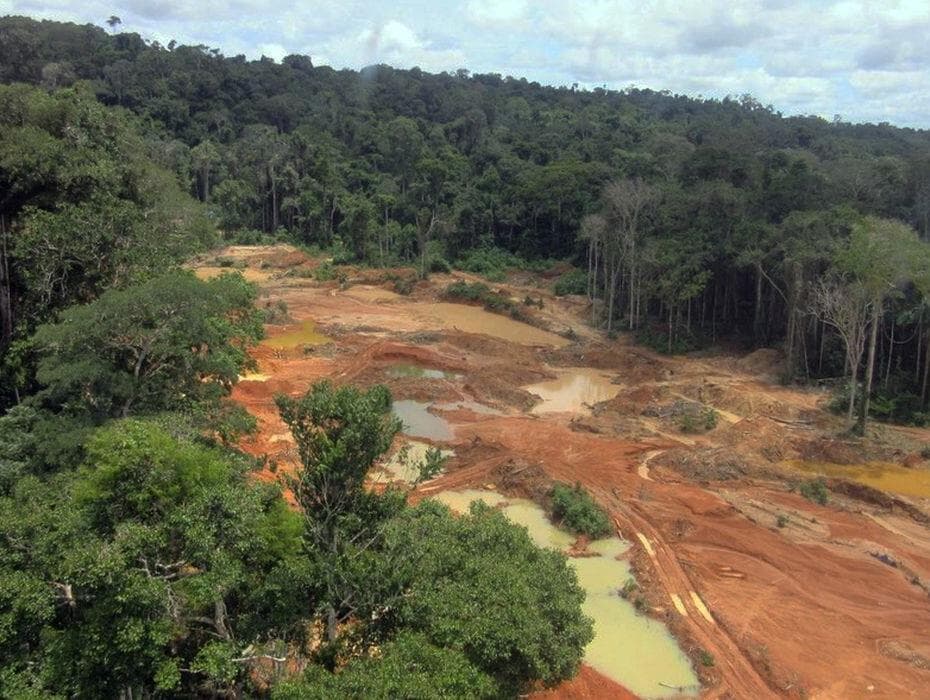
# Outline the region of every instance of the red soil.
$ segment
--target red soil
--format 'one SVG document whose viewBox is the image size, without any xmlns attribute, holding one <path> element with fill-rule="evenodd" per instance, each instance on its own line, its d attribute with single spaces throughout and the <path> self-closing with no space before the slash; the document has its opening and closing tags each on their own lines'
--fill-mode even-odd
<svg viewBox="0 0 930 700">
<path fill-rule="evenodd" d="M 232 396 L 259 418 L 259 434 L 241 445 L 252 454 L 269 456 L 280 471 L 295 468 L 293 444 L 272 403 L 275 393 L 298 394 L 323 377 L 338 383 L 386 383 L 397 398 L 479 401 L 502 411 L 501 417 L 458 410 L 442 414 L 455 425 L 455 454 L 443 476 L 421 488 L 418 498 L 442 489 L 489 486 L 513 495 L 541 496 L 552 480 L 583 483 L 614 518 L 622 535 L 634 544 L 632 562 L 655 615 L 665 621 L 694 661 L 708 697 L 930 698 L 930 530 L 903 510 L 834 494 L 827 506 L 817 506 L 788 490 L 796 476 L 779 470 L 779 460 L 847 452 L 921 461 L 913 455 L 930 436 L 925 430 L 884 428 L 880 438 L 851 444 L 837 437 L 843 422 L 820 408 L 826 397 L 818 392 L 779 387 L 767 382 L 777 356 L 764 352 L 739 361 L 729 357 L 696 359 L 659 357 L 624 340 L 606 343 L 584 326 L 585 308 L 578 300 L 560 300 L 537 288 L 508 286 L 512 297 L 544 297 L 537 321 L 556 329 L 572 326 L 583 337 L 565 349 L 536 348 L 486 336 L 432 328 L 409 308 L 433 300 L 444 282 L 418 285 L 413 301 L 360 286 L 344 290 L 283 277 L 290 265 L 311 265 L 289 248 L 238 249 L 226 254 L 263 261 L 273 274 L 261 287 L 271 300 L 284 299 L 295 319 L 314 318 L 335 341 L 331 346 L 283 351 L 259 347 L 254 354 L 267 381 L 240 381 Z M 547 376 L 554 365 L 599 367 L 616 373 L 621 393 L 586 416 L 525 414 L 534 399 L 520 387 Z M 576 679 L 539 696 L 573 698 L 626 698 L 631 694 L 585 666 Z M 690 400 L 716 408 L 721 417 L 718 427 L 705 435 L 684 436 L 675 428 L 674 405 Z M 385 370 L 399 361 L 462 373 L 462 380 L 393 378 Z M 690 592 L 704 601 L 713 619 L 705 619 Z M 676 613 L 671 594 L 683 600 L 688 616 Z M 907 506 L 919 514 L 928 504 L 914 501 Z M 646 478 L 637 469 L 648 451 Z M 639 534 L 649 540 L 653 556 L 642 545 Z M 699 663 L 707 654 L 714 658 L 712 667 Z M 259 478 L 278 478 L 270 469 Z"/>
</svg>

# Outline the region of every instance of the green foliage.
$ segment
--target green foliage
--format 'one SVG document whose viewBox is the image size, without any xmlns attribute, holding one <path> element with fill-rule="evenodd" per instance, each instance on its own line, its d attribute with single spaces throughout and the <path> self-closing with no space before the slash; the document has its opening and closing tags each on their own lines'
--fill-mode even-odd
<svg viewBox="0 0 930 700">
<path fill-rule="evenodd" d="M 448 300 L 480 303 L 487 311 L 508 315 L 516 320 L 527 322 L 529 318 L 520 305 L 514 302 L 507 296 L 499 292 L 493 291 L 482 282 L 469 283 L 462 280 L 458 280 L 448 285 L 441 295 Z"/>
<path fill-rule="evenodd" d="M 920 397 L 907 388 L 911 377 L 907 375 L 895 374 L 891 376 L 890 381 L 874 387 L 869 407 L 869 417 L 884 422 L 922 427 L 930 424 L 930 411 Z M 828 405 L 831 411 L 838 414 L 844 414 L 847 408 L 851 386 L 848 382 L 838 386 L 834 392 Z"/>
<path fill-rule="evenodd" d="M 711 668 L 715 666 L 715 659 L 711 653 L 707 651 L 702 649 L 699 654 L 700 661 L 702 666 L 706 668 Z"/>
<path fill-rule="evenodd" d="M 635 579 L 629 576 L 624 583 L 619 592 L 621 597 L 627 600 L 631 598 L 633 594 L 637 592 L 639 588 Z"/>
<path fill-rule="evenodd" d="M 275 400 L 282 418 L 289 428 L 297 445 L 302 468 L 290 481 L 290 486 L 305 515 L 305 543 L 316 577 L 317 611 L 326 621 L 328 648 L 322 651 L 334 657 L 339 651 L 340 624 L 352 618 L 371 619 L 396 590 L 397 582 L 392 563 L 377 552 L 384 523 L 403 508 L 406 501 L 402 492 L 392 490 L 379 494 L 364 488 L 366 477 L 377 459 L 386 452 L 401 427 L 401 421 L 390 413 L 391 397 L 385 386 L 376 386 L 363 392 L 353 387 L 334 387 L 326 381 L 315 383 L 300 399 L 277 395 Z"/>
<path fill-rule="evenodd" d="M 337 271 L 334 265 L 329 261 L 324 261 L 314 269 L 313 274 L 314 279 L 318 282 L 327 282 L 336 279 L 337 275 Z"/>
<path fill-rule="evenodd" d="M 511 524 L 501 512 L 476 503 L 469 515 L 454 518 L 446 507 L 427 501 L 394 519 L 385 536 L 387 549 L 405 556 L 406 593 L 398 600 L 393 616 L 399 626 L 420 632 L 439 647 L 461 652 L 474 666 L 498 681 L 509 693 L 525 692 L 535 679 L 550 687 L 576 673 L 584 647 L 592 637 L 591 621 L 580 614 L 580 607 L 584 594 L 563 554 L 535 547 L 524 529 Z"/>
<path fill-rule="evenodd" d="M 829 496 L 829 492 L 824 478 L 818 478 L 805 481 L 800 484 L 798 488 L 799 493 L 810 501 L 823 505 L 827 504 Z"/>
<path fill-rule="evenodd" d="M 491 281 L 502 282 L 508 271 L 515 269 L 522 269 L 526 267 L 525 261 L 503 249 L 495 247 L 482 247 L 467 251 L 465 255 L 456 261 L 456 267 L 464 271 L 479 274 Z"/>
<path fill-rule="evenodd" d="M 657 326 L 645 326 L 636 333 L 636 341 L 662 354 L 676 355 L 685 354 L 701 348 L 705 344 L 697 337 L 681 329 L 674 335 L 670 347 L 668 331 Z"/>
<path fill-rule="evenodd" d="M 556 483 L 550 491 L 552 517 L 564 527 L 577 534 L 583 534 L 595 539 L 611 533 L 611 523 L 606 511 L 598 505 L 586 490 L 579 483 L 572 487 L 565 484 Z"/>
<path fill-rule="evenodd" d="M 68 89 L 51 92 L 22 85 L 0 86 L 0 101 L 7 107 L 0 116 L 0 207 L 1 263 L 11 274 L 0 287 L 11 303 L 0 303 L 0 359 L 14 339 L 27 337 L 37 325 L 50 319 L 57 310 L 72 304 L 89 302 L 110 286 L 125 286 L 160 270 L 215 242 L 215 232 L 203 209 L 183 192 L 176 175 L 155 162 L 157 148 L 143 140 L 141 123 L 123 111 L 111 110 L 99 104 L 86 89 Z M 0 402 L 6 403 L 7 377 L 0 376 Z"/>
<path fill-rule="evenodd" d="M 282 614 L 301 593 L 292 586 L 282 596 L 273 586 L 300 552 L 300 519 L 287 508 L 277 488 L 252 482 L 239 464 L 218 451 L 174 439 L 153 423 L 126 419 L 102 428 L 89 440 L 85 465 L 75 473 L 61 475 L 46 484 L 30 478 L 21 479 L 10 496 L 0 498 L 0 530 L 15 539 L 0 543 L 0 630 L 13 630 L 12 638 L 0 633 L 0 646 L 13 643 L 2 655 L 0 679 L 31 664 L 50 691 L 76 697 L 113 696 L 129 685 L 152 693 L 157 689 L 186 695 L 205 685 L 222 690 L 247 680 L 247 664 L 231 662 L 274 625 L 293 621 L 293 612 Z M 194 676 L 178 672 L 194 666 L 202 672 Z M 28 505 L 28 518 L 17 511 Z"/>
<path fill-rule="evenodd" d="M 705 407 L 698 412 L 687 410 L 681 413 L 678 419 L 678 426 L 682 433 L 700 433 L 707 432 L 714 429 L 717 425 L 719 417 L 717 411 L 710 407 Z"/>
<path fill-rule="evenodd" d="M 473 666 L 462 652 L 438 647 L 431 643 L 425 635 L 403 631 L 394 639 L 383 645 L 378 656 L 369 656 L 352 662 L 335 674 L 325 671 L 318 666 L 311 666 L 302 679 L 281 683 L 273 689 L 272 700 L 328 700 L 335 697 L 358 700 L 393 700 L 397 698 L 500 698 L 500 691 L 493 679 Z"/>
<path fill-rule="evenodd" d="M 553 288 L 554 293 L 558 296 L 575 295 L 582 295 L 587 293 L 588 289 L 588 276 L 584 271 L 576 269 L 561 275 L 556 281 Z"/>
<path fill-rule="evenodd" d="M 262 336 L 260 317 L 253 307 L 256 289 L 238 274 L 224 275 L 208 281 L 200 281 L 187 271 L 174 271 L 122 290 L 110 290 L 88 305 L 72 307 L 63 313 L 59 322 L 41 327 L 32 339 L 41 356 L 36 377 L 45 387 L 40 397 L 45 404 L 64 407 L 67 413 L 88 416 L 96 420 L 179 407 L 200 400 L 216 399 L 228 392 L 242 370 L 252 362 L 245 349 Z"/>
</svg>

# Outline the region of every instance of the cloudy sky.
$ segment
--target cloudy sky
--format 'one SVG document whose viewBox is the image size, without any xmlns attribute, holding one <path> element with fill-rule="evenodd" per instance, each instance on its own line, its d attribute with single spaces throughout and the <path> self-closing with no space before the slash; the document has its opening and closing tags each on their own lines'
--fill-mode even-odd
<svg viewBox="0 0 930 700">
<path fill-rule="evenodd" d="M 290 53 L 308 53 L 317 65 L 358 68 L 374 63 L 439 71 L 466 68 L 474 72 L 495 72 L 558 85 L 622 88 L 632 85 L 714 97 L 747 93 L 787 114 L 841 115 L 846 121 L 881 121 L 930 129 L 930 0 L 585 0 L 581 2 L 498 0 L 365 2 L 360 0 L 297 0 L 293 3 L 267 0 L 0 0 L 0 14 L 15 14 L 101 24 L 112 14 L 122 17 L 124 31 L 135 31 L 149 39 L 207 44 L 231 55 L 282 57 Z"/>
</svg>

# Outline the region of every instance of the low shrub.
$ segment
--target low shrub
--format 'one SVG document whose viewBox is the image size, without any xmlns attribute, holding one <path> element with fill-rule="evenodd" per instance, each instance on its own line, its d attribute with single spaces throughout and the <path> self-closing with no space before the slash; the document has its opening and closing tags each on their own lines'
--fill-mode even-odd
<svg viewBox="0 0 930 700">
<path fill-rule="evenodd" d="M 713 408 L 707 407 L 697 413 L 691 412 L 686 412 L 681 415 L 678 420 L 678 425 L 681 432 L 695 434 L 710 431 L 716 427 L 718 422 L 718 414 Z"/>
<path fill-rule="evenodd" d="M 562 275 L 555 283 L 553 289 L 554 293 L 558 296 L 573 295 L 584 295 L 587 291 L 588 279 L 587 275 L 584 271 L 576 269 Z"/>
<path fill-rule="evenodd" d="M 823 505 L 827 504 L 829 495 L 829 491 L 823 478 L 819 477 L 801 483 L 798 490 L 801 495 L 813 502 Z"/>
<path fill-rule="evenodd" d="M 393 287 L 395 292 L 406 297 L 412 293 L 416 283 L 416 279 L 410 278 L 399 277 L 394 280 Z"/>
<path fill-rule="evenodd" d="M 289 312 L 287 304 L 284 300 L 278 300 L 275 302 L 266 302 L 264 306 L 260 309 L 263 323 L 270 324 L 280 324 L 289 321 Z"/>
<path fill-rule="evenodd" d="M 440 256 L 430 258 L 428 265 L 429 271 L 435 273 L 452 273 L 452 266 L 446 259 Z"/>
<path fill-rule="evenodd" d="M 586 490 L 578 483 L 574 487 L 558 483 L 553 486 L 550 492 L 552 517 L 564 527 L 577 534 L 583 534 L 593 538 L 597 538 L 605 536 L 611 532 L 611 523 L 606 511 L 598 505 Z"/>
<path fill-rule="evenodd" d="M 337 276 L 337 271 L 334 265 L 330 261 L 325 261 L 317 266 L 313 272 L 314 279 L 319 282 L 325 282 L 334 280 Z"/>
</svg>

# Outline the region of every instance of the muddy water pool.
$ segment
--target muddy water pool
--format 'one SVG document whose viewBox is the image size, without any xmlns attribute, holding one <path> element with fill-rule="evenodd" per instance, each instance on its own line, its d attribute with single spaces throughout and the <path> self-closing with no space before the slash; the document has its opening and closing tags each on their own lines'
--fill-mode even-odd
<svg viewBox="0 0 930 700">
<path fill-rule="evenodd" d="M 826 462 L 795 460 L 783 461 L 783 465 L 808 474 L 819 474 L 824 476 L 848 479 L 886 492 L 920 498 L 930 498 L 930 470 L 919 468 L 908 468 L 895 463 L 871 462 L 854 465 L 845 465 Z"/>
<path fill-rule="evenodd" d="M 410 311 L 432 328 L 448 330 L 452 329 L 470 333 L 483 334 L 523 345 L 547 345 L 557 347 L 562 347 L 568 344 L 568 340 L 554 333 L 523 323 L 502 315 L 489 312 L 479 307 L 445 302 L 425 303 L 409 304 Z"/>
<path fill-rule="evenodd" d="M 265 339 L 262 344 L 272 348 L 283 349 L 292 349 L 306 345 L 322 345 L 328 343 L 331 339 L 319 332 L 317 329 L 316 323 L 312 320 L 304 320 L 298 329 L 279 335 Z"/>
<path fill-rule="evenodd" d="M 567 412 L 581 412 L 597 403 L 611 399 L 618 393 L 620 386 L 611 383 L 610 377 L 602 371 L 589 368 L 573 368 L 564 370 L 556 370 L 559 374 L 558 378 L 522 387 L 527 391 L 539 396 L 543 400 L 532 409 L 532 413 Z"/>
<path fill-rule="evenodd" d="M 631 576 L 628 562 L 617 557 L 626 551 L 630 544 L 613 536 L 590 544 L 588 549 L 601 555 L 568 559 L 587 595 L 582 609 L 594 622 L 595 637 L 585 650 L 585 662 L 603 675 L 615 681 L 641 697 L 658 698 L 697 694 L 701 687 L 689 661 L 662 623 L 637 613 L 631 603 L 620 597 L 618 590 Z M 508 518 L 525 527 L 536 544 L 564 551 L 575 541 L 573 537 L 553 525 L 540 507 L 531 501 L 520 499 L 508 499 L 499 493 L 477 490 L 439 493 L 434 497 L 456 511 L 465 512 L 473 500 L 480 500 L 492 506 L 500 506 Z"/>
<path fill-rule="evenodd" d="M 453 432 L 451 425 L 443 418 L 430 412 L 428 403 L 411 400 L 393 401 L 392 409 L 395 415 L 403 421 L 403 433 L 412 437 L 419 437 L 439 441 L 452 440 Z"/>
</svg>

